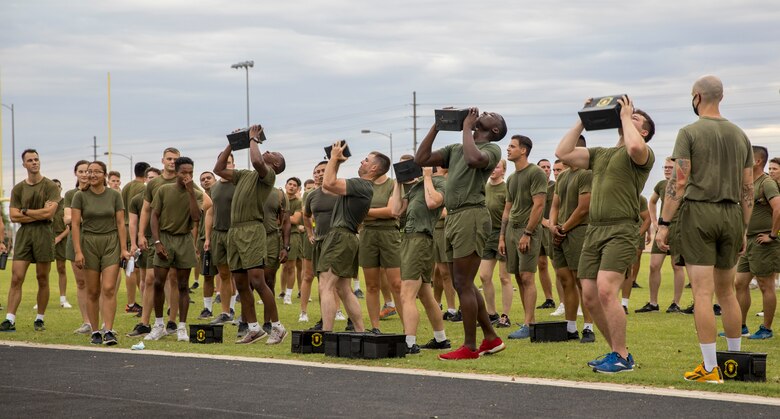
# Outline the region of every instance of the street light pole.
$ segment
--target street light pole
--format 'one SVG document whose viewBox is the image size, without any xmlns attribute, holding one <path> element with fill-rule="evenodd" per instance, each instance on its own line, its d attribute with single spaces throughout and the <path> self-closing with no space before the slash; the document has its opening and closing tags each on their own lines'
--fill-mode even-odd
<svg viewBox="0 0 780 419">
<path fill-rule="evenodd" d="M 246 61 L 237 63 L 231 65 L 231 68 L 236 69 L 244 68 L 246 76 L 246 106 L 247 130 L 250 125 L 249 94 L 248 73 L 248 69 L 254 66 L 254 61 Z M 251 169 L 249 150 L 247 150 L 247 168 Z"/>
<path fill-rule="evenodd" d="M 9 105 L 2 104 L 2 106 L 8 108 L 11 112 L 11 118 L 12 140 L 12 187 L 16 185 L 15 168 L 16 170 L 15 159 L 16 154 L 15 149 L 15 115 L 14 104 Z"/>
<path fill-rule="evenodd" d="M 377 131 L 373 131 L 368 129 L 364 129 L 360 131 L 363 134 L 368 134 L 372 133 L 387 137 L 390 142 L 390 159 L 391 163 L 390 168 L 391 174 L 391 178 L 394 178 L 394 174 L 393 165 L 395 162 L 393 156 L 393 141 L 392 132 L 388 133 L 379 132 Z"/>
<path fill-rule="evenodd" d="M 114 152 L 113 151 L 111 152 L 104 152 L 103 155 L 108 156 L 118 155 L 127 159 L 130 161 L 130 179 L 134 179 L 134 168 L 133 159 L 132 155 L 128 156 L 123 154 Z"/>
</svg>

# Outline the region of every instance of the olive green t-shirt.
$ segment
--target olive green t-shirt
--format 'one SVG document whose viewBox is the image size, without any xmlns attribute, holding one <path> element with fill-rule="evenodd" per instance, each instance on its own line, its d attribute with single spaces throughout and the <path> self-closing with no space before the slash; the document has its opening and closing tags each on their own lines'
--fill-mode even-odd
<svg viewBox="0 0 780 419">
<path fill-rule="evenodd" d="M 121 191 L 121 195 L 125 208 L 129 207 L 130 200 L 136 195 L 144 191 L 145 187 L 145 182 L 134 179 L 123 187 Z M 128 216 L 129 214 L 126 210 L 125 215 L 125 224 L 128 224 Z"/>
<path fill-rule="evenodd" d="M 669 181 L 665 179 L 658 182 L 655 186 L 653 190 L 655 194 L 659 196 L 660 207 L 659 208 L 659 212 L 658 216 L 663 213 L 663 208 L 666 188 Z"/>
<path fill-rule="evenodd" d="M 177 180 L 177 176 L 175 176 L 170 179 L 164 179 L 163 176 L 158 176 L 146 184 L 144 192 L 144 200 L 150 203 L 153 203 L 153 199 L 157 191 L 157 189 L 163 185 L 175 183 Z"/>
<path fill-rule="evenodd" d="M 58 186 L 52 181 L 46 177 L 42 177 L 40 181 L 34 185 L 27 184 L 26 180 L 21 181 L 13 187 L 11 196 L 10 207 L 20 209 L 42 209 L 47 201 L 59 202 L 61 199 Z"/>
<path fill-rule="evenodd" d="M 647 211 L 648 211 L 648 204 L 647 200 L 644 196 L 640 195 L 639 198 L 639 212 L 641 213 Z"/>
<path fill-rule="evenodd" d="M 263 224 L 264 216 L 263 205 L 274 186 L 276 175 L 274 171 L 269 168 L 265 177 L 261 178 L 256 170 L 234 170 L 232 174 L 232 183 L 236 185 L 231 206 L 231 226 L 250 221 L 257 221 Z"/>
<path fill-rule="evenodd" d="M 644 187 L 655 160 L 653 150 L 648 148 L 648 160 L 641 166 L 634 163 L 629 155 L 625 146 L 605 148 L 600 147 L 588 148 L 590 157 L 589 167 L 592 171 L 592 193 L 590 203 L 589 218 L 591 223 L 630 220 L 639 222 L 639 196 Z"/>
<path fill-rule="evenodd" d="M 394 180 L 388 177 L 384 183 L 380 184 L 373 183 L 373 193 L 370 208 L 382 208 L 387 206 L 392 194 L 394 188 L 395 182 Z M 398 226 L 398 222 L 395 218 L 385 219 L 378 219 L 367 217 L 364 222 L 364 227 Z"/>
<path fill-rule="evenodd" d="M 371 181 L 360 178 L 346 179 L 346 196 L 338 196 L 332 212 L 331 223 L 331 228 L 335 228 L 339 227 L 346 228 L 357 234 L 358 227 L 363 221 L 369 210 L 371 203 L 374 189 Z"/>
<path fill-rule="evenodd" d="M 548 179 L 547 194 L 545 203 L 545 207 L 543 213 L 543 218 L 549 219 L 549 216 L 552 204 L 556 182 Z"/>
<path fill-rule="evenodd" d="M 321 187 L 319 187 L 309 193 L 304 204 L 304 214 L 308 217 L 313 217 L 315 239 L 320 240 L 329 232 L 332 213 L 338 197 L 334 195 L 324 193 Z"/>
<path fill-rule="evenodd" d="M 142 192 L 137 194 L 131 198 L 127 212 L 134 214 L 138 217 L 140 225 L 140 215 L 142 211 L 144 199 L 144 193 Z M 151 232 L 151 223 L 149 222 L 146 227 L 144 234 L 147 239 L 149 239 L 152 237 Z M 129 229 L 128 232 L 129 235 Z"/>
<path fill-rule="evenodd" d="M 58 202 L 58 206 L 52 221 L 52 229 L 55 235 L 55 236 L 60 234 L 65 230 L 66 226 L 64 222 L 64 198 Z"/>
<path fill-rule="evenodd" d="M 269 194 L 265 201 L 263 206 L 264 214 L 264 218 L 263 222 L 266 234 L 280 232 L 281 214 L 283 210 L 290 211 L 290 215 L 292 215 L 292 211 L 288 209 L 289 207 L 289 203 L 286 193 L 279 189 L 273 189 Z"/>
<path fill-rule="evenodd" d="M 235 185 L 231 182 L 226 182 L 218 181 L 211 187 L 211 194 L 213 213 L 213 229 L 219 231 L 225 232 L 229 230 L 230 224 L 231 205 L 235 189 Z"/>
<path fill-rule="evenodd" d="M 491 142 L 477 143 L 476 147 L 487 155 L 489 162 L 487 166 L 481 169 L 468 167 L 467 163 L 464 157 L 462 144 L 452 144 L 436 151 L 442 156 L 443 162 L 442 167 L 449 168 L 445 194 L 445 206 L 449 214 L 463 207 L 480 206 L 485 206 L 485 185 L 491 173 L 501 158 L 501 151 L 498 145 Z"/>
<path fill-rule="evenodd" d="M 99 194 L 94 193 L 91 189 L 80 191 L 74 195 L 71 208 L 80 210 L 81 214 L 81 233 L 103 234 L 117 231 L 116 212 L 125 210 L 120 193 L 113 189 L 106 187 L 103 193 Z"/>
<path fill-rule="evenodd" d="M 507 181 L 507 196 L 506 201 L 512 204 L 509 217 L 509 222 L 513 224 L 520 224 L 524 227 L 528 222 L 533 206 L 533 197 L 537 195 L 547 193 L 547 178 L 543 170 L 533 163 L 529 163 L 526 167 L 511 174 Z"/>
<path fill-rule="evenodd" d="M 296 196 L 294 198 L 290 199 L 288 195 L 284 193 L 285 197 L 284 197 L 287 201 L 287 209 L 291 218 L 295 212 L 302 212 L 302 200 Z M 291 222 L 291 234 L 298 233 L 298 225 L 303 225 L 302 216 L 300 222 L 296 224 Z"/>
<path fill-rule="evenodd" d="M 754 206 L 747 231 L 748 235 L 771 232 L 772 228 L 772 208 L 770 202 L 773 198 L 780 196 L 780 191 L 776 182 L 765 173 L 754 180 Z"/>
<path fill-rule="evenodd" d="M 490 214 L 491 218 L 492 229 L 501 229 L 501 221 L 506 201 L 507 191 L 507 184 L 502 180 L 500 184 L 493 185 L 489 182 L 486 183 L 485 188 L 485 198 L 486 206 Z"/>
<path fill-rule="evenodd" d="M 193 227 L 193 221 L 190 215 L 189 206 L 189 194 L 185 188 L 176 183 L 161 186 L 155 193 L 152 203 L 152 208 L 159 213 L 159 231 L 174 235 L 178 235 L 190 233 Z M 203 192 L 196 188 L 193 189 L 198 207 L 202 209 L 203 201 Z"/>
<path fill-rule="evenodd" d="M 685 187 L 684 199 L 693 201 L 716 202 L 728 201 L 735 203 L 741 203 L 742 177 L 742 170 L 753 166 L 753 155 L 750 141 L 743 131 L 728 120 L 720 118 L 701 117 L 698 121 L 683 128 L 679 131 L 672 156 L 673 159 L 686 159 L 691 161 L 691 172 Z"/>
<path fill-rule="evenodd" d="M 555 186 L 555 192 L 559 197 L 559 209 L 557 221 L 558 225 L 563 225 L 571 216 L 576 209 L 579 203 L 579 199 L 582 194 L 591 193 L 592 181 L 592 171 L 585 169 L 574 169 L 570 168 L 561 172 L 558 176 L 557 182 Z M 578 225 L 584 225 L 588 224 L 589 217 L 586 215 Z"/>
<path fill-rule="evenodd" d="M 440 217 L 443 209 L 443 205 L 433 209 L 429 209 L 425 200 L 425 194 L 424 181 L 416 183 L 403 198 L 408 200 L 406 215 L 405 233 L 424 233 L 432 236 L 437 221 Z M 432 183 L 436 191 L 444 194 L 445 184 L 443 177 L 432 177 Z"/>
<path fill-rule="evenodd" d="M 78 188 L 73 188 L 75 189 L 68 190 L 65 194 L 63 203 L 65 208 L 71 208 L 72 206 L 72 200 L 74 196 L 79 190 Z"/>
</svg>

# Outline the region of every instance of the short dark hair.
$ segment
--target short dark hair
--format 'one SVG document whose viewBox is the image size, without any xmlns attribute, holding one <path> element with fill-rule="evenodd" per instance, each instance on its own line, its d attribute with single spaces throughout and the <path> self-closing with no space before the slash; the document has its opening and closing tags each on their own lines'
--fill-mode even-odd
<svg viewBox="0 0 780 419">
<path fill-rule="evenodd" d="M 25 149 L 21 154 L 22 161 L 24 161 L 24 158 L 27 153 L 32 153 L 39 154 L 36 149 L 33 149 L 29 148 L 31 149 Z"/>
<path fill-rule="evenodd" d="M 327 165 L 328 161 L 329 160 L 323 160 L 321 161 L 315 165 L 315 168 L 321 165 Z"/>
<path fill-rule="evenodd" d="M 531 139 L 529 137 L 522 135 L 514 135 L 510 138 L 513 140 L 517 140 L 519 145 L 520 146 L 526 149 L 526 155 L 529 156 L 531 151 L 533 147 L 533 143 Z"/>
<path fill-rule="evenodd" d="M 644 117 L 646 121 L 642 124 L 643 129 L 647 130 L 648 132 L 647 136 L 643 137 L 646 143 L 651 140 L 655 133 L 655 124 L 651 117 L 645 112 L 640 109 L 634 109 L 634 113 L 638 114 Z"/>
<path fill-rule="evenodd" d="M 110 171 L 107 173 L 107 177 L 109 178 L 112 176 L 113 176 L 117 177 L 121 179 L 121 175 L 120 172 L 116 171 Z"/>
<path fill-rule="evenodd" d="M 150 164 L 146 162 L 139 162 L 135 164 L 134 169 L 134 173 L 136 177 L 143 177 L 145 173 L 146 169 L 150 167 Z"/>
<path fill-rule="evenodd" d="M 153 167 L 149 167 L 145 170 L 144 175 L 144 177 L 148 176 L 149 173 L 152 172 L 156 173 L 157 175 L 161 175 L 161 170 L 157 168 Z"/>
<path fill-rule="evenodd" d="M 391 162 L 387 156 L 380 152 L 376 151 L 372 151 L 371 153 L 374 157 L 375 163 L 379 165 L 379 172 L 377 175 L 377 177 L 381 176 L 387 173 L 389 170 Z"/>
<path fill-rule="evenodd" d="M 770 163 L 774 163 L 775 164 L 780 165 L 780 157 L 775 157 L 770 160 Z"/>
<path fill-rule="evenodd" d="M 758 162 L 757 156 L 759 157 L 762 163 L 762 167 L 766 166 L 768 157 L 768 150 L 766 147 L 758 145 L 753 145 L 752 148 L 753 153 L 754 157 L 754 161 Z"/>
<path fill-rule="evenodd" d="M 53 182 L 57 184 L 57 185 L 61 187 L 61 181 L 58 179 L 54 178 L 50 180 L 52 180 L 52 182 Z"/>
<path fill-rule="evenodd" d="M 290 182 L 291 180 L 295 182 L 299 188 L 301 185 L 301 180 L 297 177 L 291 177 L 286 180 L 285 184 Z"/>
<path fill-rule="evenodd" d="M 212 177 L 215 177 L 213 172 L 209 171 L 206 171 L 202 172 L 199 176 L 199 177 L 203 175 L 203 174 L 207 174 L 207 173 L 212 175 Z"/>
<path fill-rule="evenodd" d="M 185 164 L 189 164 L 194 166 L 194 163 L 192 159 L 188 157 L 178 157 L 175 161 L 175 171 L 178 172 L 180 167 Z"/>
<path fill-rule="evenodd" d="M 562 160 L 558 159 L 556 159 L 553 164 L 563 163 L 562 162 Z"/>
<path fill-rule="evenodd" d="M 313 179 L 306 179 L 308 180 L 304 181 L 304 186 L 311 184 L 314 184 L 315 183 Z"/>
<path fill-rule="evenodd" d="M 543 162 L 547 162 L 549 163 L 551 162 L 547 159 L 543 158 L 544 159 L 541 159 L 535 164 L 539 165 Z"/>
</svg>

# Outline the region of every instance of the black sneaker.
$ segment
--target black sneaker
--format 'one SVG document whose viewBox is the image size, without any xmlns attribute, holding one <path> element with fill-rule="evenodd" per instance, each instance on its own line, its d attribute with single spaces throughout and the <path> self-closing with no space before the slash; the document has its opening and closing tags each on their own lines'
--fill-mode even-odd
<svg viewBox="0 0 780 419">
<path fill-rule="evenodd" d="M 713 307 L 713 309 L 715 316 L 720 316 L 722 311 L 721 310 L 721 306 L 718 304 L 714 304 Z"/>
<path fill-rule="evenodd" d="M 353 323 L 351 319 L 348 318 L 347 325 L 345 328 L 345 331 L 349 332 L 351 331 L 355 331 L 355 328 Z"/>
<path fill-rule="evenodd" d="M 627 306 L 624 305 L 623 307 L 622 305 L 625 315 L 628 315 L 629 314 Z"/>
<path fill-rule="evenodd" d="M 222 313 L 213 320 L 208 324 L 215 325 L 223 325 L 232 321 L 231 316 L 225 313 Z"/>
<path fill-rule="evenodd" d="M 45 322 L 41 319 L 39 319 L 34 321 L 34 330 L 37 331 L 45 331 L 46 329 L 44 323 Z"/>
<path fill-rule="evenodd" d="M 694 303 L 692 303 L 685 309 L 681 310 L 681 313 L 686 314 L 693 314 L 694 312 Z"/>
<path fill-rule="evenodd" d="M 114 331 L 110 330 L 103 335 L 103 343 L 108 346 L 113 346 L 118 344 L 118 342 Z"/>
<path fill-rule="evenodd" d="M 462 313 L 459 309 L 449 320 L 452 322 L 457 322 L 455 323 L 461 322 L 463 321 L 462 317 Z"/>
<path fill-rule="evenodd" d="M 500 319 L 500 317 L 498 313 L 494 313 L 496 314 L 489 314 L 489 318 L 492 325 L 497 325 Z"/>
<path fill-rule="evenodd" d="M 685 288 L 690 289 L 692 288 L 690 281 L 685 287 Z"/>
<path fill-rule="evenodd" d="M 642 288 L 635 280 L 632 284 L 632 288 Z"/>
<path fill-rule="evenodd" d="M 273 328 L 271 322 L 264 322 L 261 327 L 263 331 L 264 331 L 269 335 L 270 335 Z"/>
<path fill-rule="evenodd" d="M 169 335 L 170 334 L 176 334 L 177 332 L 177 327 L 176 323 L 172 321 L 168 321 L 166 325 L 166 329 Z"/>
<path fill-rule="evenodd" d="M 90 343 L 96 345 L 101 345 L 103 342 L 103 337 L 102 337 L 100 332 L 96 331 L 91 334 Z"/>
<path fill-rule="evenodd" d="M 668 308 L 667 307 L 666 313 L 680 313 L 681 311 L 681 309 L 678 304 L 677 304 L 673 302 Z"/>
<path fill-rule="evenodd" d="M 445 339 L 445 340 L 440 342 L 435 340 L 433 337 L 430 341 L 420 347 L 422 349 L 432 349 L 436 350 L 449 349 L 451 348 L 451 343 L 449 339 Z"/>
<path fill-rule="evenodd" d="M 190 288 L 190 290 L 195 290 L 199 288 L 199 282 L 197 281 L 195 281 Z"/>
<path fill-rule="evenodd" d="M 546 299 L 541 305 L 536 307 L 538 309 L 542 309 L 555 308 L 556 306 L 554 300 L 550 299 Z"/>
<path fill-rule="evenodd" d="M 576 331 L 572 332 L 568 332 L 567 330 L 567 340 L 579 340 L 580 338 L 579 333 Z"/>
<path fill-rule="evenodd" d="M 659 312 L 659 308 L 658 304 L 654 305 L 648 302 L 644 306 L 639 309 L 635 310 L 635 314 L 636 313 Z"/>
<path fill-rule="evenodd" d="M 497 328 L 507 328 L 511 326 L 511 321 L 509 317 L 505 314 L 502 314 L 497 324 L 496 325 Z"/>
<path fill-rule="evenodd" d="M 318 331 L 322 331 L 323 329 L 323 323 L 321 318 L 310 330 Z"/>
<path fill-rule="evenodd" d="M 217 294 L 214 300 L 214 303 L 217 304 L 221 304 L 221 294 Z"/>
<path fill-rule="evenodd" d="M 456 315 L 448 311 L 445 311 L 443 315 L 443 320 L 448 321 L 449 321 Z"/>
<path fill-rule="evenodd" d="M 285 297 L 285 292 L 281 292 L 277 297 L 277 298 L 282 299 Z"/>
<path fill-rule="evenodd" d="M 383 334 L 382 333 L 379 328 L 371 328 L 368 332 L 379 335 Z"/>
<path fill-rule="evenodd" d="M 406 353 L 409 354 L 419 354 L 421 349 L 420 346 L 415 343 L 411 347 L 407 347 L 407 349 Z"/>
<path fill-rule="evenodd" d="M 198 318 L 199 319 L 207 319 L 213 317 L 212 311 L 206 308 L 204 308 L 201 312 Z"/>
<path fill-rule="evenodd" d="M 582 339 L 581 337 L 580 343 L 591 343 L 595 342 L 595 333 L 590 329 L 583 329 L 582 334 Z"/>
<path fill-rule="evenodd" d="M 363 289 L 358 289 L 353 291 L 354 295 L 359 299 L 364 299 L 365 297 L 364 292 L 361 290 Z"/>
<path fill-rule="evenodd" d="M 139 337 L 144 336 L 150 333 L 151 331 L 151 326 L 142 324 L 143 323 L 138 323 L 131 332 L 127 333 L 126 336 L 129 337 Z"/>
<path fill-rule="evenodd" d="M 7 319 L 0 323 L 0 332 L 12 332 L 16 331 L 15 324 L 10 321 L 10 320 Z"/>
<path fill-rule="evenodd" d="M 238 329 L 236 337 L 238 339 L 242 339 L 248 332 L 248 323 L 243 322 L 239 322 Z"/>
</svg>

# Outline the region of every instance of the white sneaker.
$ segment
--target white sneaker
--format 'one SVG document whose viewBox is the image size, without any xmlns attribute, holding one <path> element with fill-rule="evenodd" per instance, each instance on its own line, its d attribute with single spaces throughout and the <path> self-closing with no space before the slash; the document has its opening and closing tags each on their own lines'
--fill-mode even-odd
<svg viewBox="0 0 780 419">
<path fill-rule="evenodd" d="M 38 309 L 38 305 L 36 303 L 33 307 L 33 310 L 37 310 Z"/>
<path fill-rule="evenodd" d="M 259 299 L 257 302 L 258 305 L 262 305 L 264 304 L 262 300 L 263 299 Z"/>
<path fill-rule="evenodd" d="M 290 295 L 285 295 L 283 300 L 283 304 L 287 305 L 291 305 L 292 304 L 291 297 Z"/>
<path fill-rule="evenodd" d="M 71 309 L 72 307 L 72 306 L 69 302 L 65 301 L 63 302 L 61 302 L 60 305 L 61 307 L 67 309 Z"/>
<path fill-rule="evenodd" d="M 187 332 L 186 327 L 179 327 L 177 329 L 177 341 L 189 341 L 189 337 Z"/>
<path fill-rule="evenodd" d="M 90 324 L 86 323 L 84 323 L 72 333 L 77 334 L 91 334 L 91 328 Z"/>
<path fill-rule="evenodd" d="M 753 290 L 758 288 L 758 284 L 757 279 L 753 278 L 750 282 L 749 285 L 749 289 Z"/>
<path fill-rule="evenodd" d="M 565 308 L 563 303 L 560 303 L 556 310 L 549 315 L 554 316 L 561 316 L 565 314 Z"/>
<path fill-rule="evenodd" d="M 582 307 L 580 306 L 578 307 L 577 316 L 581 317 L 583 316 Z"/>
<path fill-rule="evenodd" d="M 335 317 L 335 320 L 340 321 L 345 321 L 346 319 L 346 318 L 341 310 L 337 310 Z"/>
<path fill-rule="evenodd" d="M 299 316 L 299 322 L 309 322 L 309 319 L 307 313 L 303 312 L 301 312 Z"/>
<path fill-rule="evenodd" d="M 168 334 L 166 328 L 164 324 L 155 324 L 152 328 L 151 332 L 145 336 L 144 340 L 148 340 L 152 341 L 153 340 L 155 341 L 160 339 Z"/>
<path fill-rule="evenodd" d="M 282 326 L 277 327 L 274 326 L 266 343 L 268 345 L 272 345 L 281 343 L 287 335 L 287 330 Z"/>
<path fill-rule="evenodd" d="M 764 312 L 762 311 L 763 312 L 759 312 L 755 315 L 759 317 L 764 317 Z"/>
</svg>

